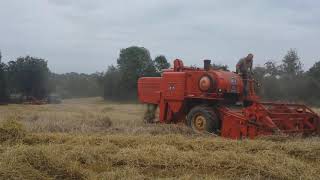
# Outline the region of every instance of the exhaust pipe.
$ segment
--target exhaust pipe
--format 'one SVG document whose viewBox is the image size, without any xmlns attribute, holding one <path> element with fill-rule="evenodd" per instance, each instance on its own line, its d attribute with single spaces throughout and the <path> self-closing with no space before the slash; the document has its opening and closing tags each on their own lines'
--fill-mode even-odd
<svg viewBox="0 0 320 180">
<path fill-rule="evenodd" d="M 204 69 L 207 71 L 209 71 L 211 66 L 211 60 L 204 60 Z"/>
</svg>

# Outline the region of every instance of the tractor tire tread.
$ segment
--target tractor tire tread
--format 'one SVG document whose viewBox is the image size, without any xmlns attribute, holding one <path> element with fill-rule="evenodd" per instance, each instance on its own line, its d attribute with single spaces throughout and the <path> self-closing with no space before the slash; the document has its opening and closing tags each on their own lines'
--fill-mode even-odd
<svg viewBox="0 0 320 180">
<path fill-rule="evenodd" d="M 206 106 L 200 105 L 202 106 L 197 106 L 191 109 L 187 116 L 187 122 L 189 127 L 192 127 L 192 121 L 195 114 L 200 112 L 205 118 L 206 120 L 207 125 L 206 130 L 207 131 L 210 133 L 218 133 L 220 128 L 220 122 L 216 113 L 214 110 L 214 108 Z"/>
</svg>

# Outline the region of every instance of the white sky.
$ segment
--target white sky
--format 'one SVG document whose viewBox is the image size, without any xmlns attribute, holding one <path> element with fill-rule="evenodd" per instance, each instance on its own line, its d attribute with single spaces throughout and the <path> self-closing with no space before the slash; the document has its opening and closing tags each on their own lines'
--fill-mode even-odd
<svg viewBox="0 0 320 180">
<path fill-rule="evenodd" d="M 12 60 L 19 56 L 30 55 L 47 59 L 51 71 L 60 73 L 72 71 L 90 73 L 106 70 L 108 65 L 115 64 L 120 50 L 133 45 L 142 46 L 148 49 L 153 57 L 162 54 L 166 56 L 170 62 L 175 58 L 182 58 L 186 65 L 202 65 L 202 59 L 211 59 L 216 63 L 226 64 L 233 70 L 237 60 L 250 52 L 256 55 L 254 63 L 262 65 L 265 61 L 271 59 L 279 62 L 289 48 L 296 48 L 306 69 L 320 59 L 320 1 L 314 0 L 280 0 L 202 0 L 196 1 L 190 0 L 55 0 L 0 0 L 0 47 L 5 61 Z"/>
</svg>

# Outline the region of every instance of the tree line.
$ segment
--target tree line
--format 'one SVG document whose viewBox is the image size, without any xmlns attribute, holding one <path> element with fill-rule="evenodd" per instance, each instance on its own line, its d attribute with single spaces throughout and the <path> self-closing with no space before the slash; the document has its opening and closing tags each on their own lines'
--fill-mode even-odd
<svg viewBox="0 0 320 180">
<path fill-rule="evenodd" d="M 158 56 L 153 60 L 151 57 L 150 53 L 147 49 L 142 47 L 133 46 L 123 49 L 121 49 L 119 57 L 117 60 L 117 65 L 115 66 L 113 65 L 109 66 L 102 79 L 103 87 L 104 91 L 103 96 L 105 99 L 120 100 L 137 100 L 137 82 L 140 77 L 156 77 L 161 75 L 162 69 L 166 69 L 170 67 L 170 65 L 167 60 L 165 56 L 162 55 Z"/>
<path fill-rule="evenodd" d="M 290 49 L 280 62 L 269 60 L 262 66 L 255 67 L 253 71 L 255 79 L 262 85 L 258 90 L 258 94 L 266 100 L 280 100 L 288 102 L 300 102 L 320 106 L 320 61 L 316 62 L 308 71 L 304 71 L 302 67 L 303 64 L 300 57 L 295 49 Z"/>
<path fill-rule="evenodd" d="M 91 74 L 75 73 L 76 72 L 61 74 L 52 73 L 47 66 L 47 60 L 30 56 L 20 57 L 7 63 L 1 61 L 2 57 L 0 52 L 0 103 L 7 102 L 10 96 L 17 94 L 24 96 L 42 99 L 52 93 L 57 94 L 64 98 L 91 97 L 101 96 L 110 100 L 121 100 L 132 101 L 137 100 L 137 80 L 141 77 L 154 77 L 161 76 L 162 70 L 171 67 L 164 55 L 157 56 L 153 60 L 148 49 L 141 47 L 133 46 L 121 50 L 115 65 L 110 65 L 105 72 Z M 264 65 L 255 67 L 253 71 L 253 77 L 262 85 L 257 89 L 259 95 L 266 100 L 278 100 L 290 102 L 302 102 L 320 106 L 320 61 L 316 62 L 311 68 L 305 71 L 302 67 L 302 61 L 296 50 L 290 49 L 281 61 L 269 60 Z M 227 65 L 213 64 L 213 68 L 228 70 Z"/>
<path fill-rule="evenodd" d="M 253 76 L 260 85 L 257 89 L 257 93 L 265 100 L 292 102 L 300 102 L 320 106 L 320 61 L 316 62 L 309 70 L 304 71 L 302 62 L 295 49 L 290 49 L 281 61 L 276 61 L 269 60 L 263 66 L 256 66 L 253 70 Z M 147 49 L 139 47 L 131 47 L 121 50 L 116 66 L 110 65 L 102 78 L 103 80 L 104 98 L 107 99 L 121 100 L 136 99 L 137 95 L 137 81 L 139 77 L 148 76 L 160 76 L 161 70 L 169 67 L 170 65 L 164 56 L 157 57 L 153 60 L 151 59 L 149 51 Z M 228 65 L 216 64 L 212 63 L 212 67 L 215 69 L 219 69 L 228 70 Z"/>
<path fill-rule="evenodd" d="M 87 74 L 74 72 L 61 74 L 51 72 L 45 59 L 38 58 L 30 56 L 20 57 L 7 63 L 3 63 L 0 59 L 0 102 L 5 103 L 16 96 L 29 98 L 44 99 L 50 94 L 56 94 L 64 98 L 95 97 L 102 96 L 106 99 L 121 100 L 136 100 L 137 94 L 137 81 L 139 77 L 146 76 L 160 76 L 162 68 L 163 69 L 169 68 L 170 65 L 164 55 L 157 56 L 153 61 L 148 50 L 144 48 L 134 46 L 121 50 L 116 66 L 112 65 L 107 68 L 106 72 L 102 73 Z"/>
<path fill-rule="evenodd" d="M 0 85 L 1 83 L 0 92 L 0 102 L 7 102 L 9 99 L 9 95 L 21 93 L 23 96 L 39 98 L 40 99 L 46 96 L 48 91 L 48 87 L 49 70 L 47 66 L 47 62 L 44 59 L 27 56 L 25 57 L 19 57 L 14 61 L 10 61 L 6 64 L 2 62 L 2 56 L 0 61 Z"/>
<path fill-rule="evenodd" d="M 36 99 L 41 100 L 47 98 L 49 94 L 57 94 L 64 98 L 91 97 L 101 96 L 102 90 L 99 78 L 101 79 L 102 75 L 101 73 L 88 74 L 78 73 L 74 73 L 57 74 L 50 71 L 46 60 L 30 56 L 20 57 L 7 63 L 2 63 L 2 57 L 0 54 L 0 103 L 18 102 L 29 99 Z"/>
<path fill-rule="evenodd" d="M 101 96 L 103 91 L 102 89 L 101 82 L 101 78 L 103 77 L 103 73 L 97 73 L 89 74 L 72 72 L 70 73 L 59 74 L 55 73 L 50 73 L 49 80 L 51 88 L 50 87 L 50 92 L 58 95 L 63 98 L 73 98 L 90 97 L 94 97 Z"/>
</svg>

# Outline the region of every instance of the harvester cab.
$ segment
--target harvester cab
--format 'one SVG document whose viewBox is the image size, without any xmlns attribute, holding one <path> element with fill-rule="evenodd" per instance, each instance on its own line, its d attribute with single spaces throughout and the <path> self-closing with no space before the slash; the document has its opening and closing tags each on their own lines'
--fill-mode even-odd
<svg viewBox="0 0 320 180">
<path fill-rule="evenodd" d="M 274 103 L 261 102 L 255 91 L 254 86 L 255 82 L 253 78 L 244 79 L 237 73 L 212 68 L 210 60 L 205 60 L 203 68 L 191 67 L 185 67 L 181 59 L 175 59 L 173 68 L 164 70 L 161 77 L 143 77 L 138 80 L 138 92 L 139 100 L 143 103 L 155 105 L 159 107 L 159 121 L 162 123 L 171 123 L 184 122 L 195 131 L 200 133 L 205 132 L 218 134 L 224 137 L 236 139 L 247 138 L 252 138 L 262 135 L 271 135 L 276 133 L 293 134 L 297 133 L 306 135 L 319 134 L 320 122 L 319 116 L 311 109 L 304 105 L 298 104 Z M 244 94 L 244 81 L 248 81 L 248 92 Z M 245 105 L 240 108 L 234 105 L 239 102 Z"/>
</svg>

